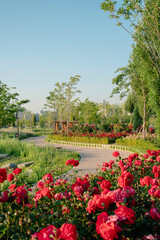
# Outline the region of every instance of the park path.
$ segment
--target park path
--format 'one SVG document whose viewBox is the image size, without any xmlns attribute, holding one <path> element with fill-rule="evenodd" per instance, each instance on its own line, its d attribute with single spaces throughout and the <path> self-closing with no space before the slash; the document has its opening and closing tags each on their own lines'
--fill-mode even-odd
<svg viewBox="0 0 160 240">
<path fill-rule="evenodd" d="M 31 142 L 37 146 L 46 147 L 60 147 L 66 149 L 66 150 L 75 151 L 79 153 L 81 157 L 81 159 L 80 163 L 78 167 L 76 167 L 76 170 L 79 170 L 84 174 L 91 172 L 92 173 L 96 171 L 98 165 L 101 166 L 102 166 L 103 162 L 108 162 L 115 159 L 116 158 L 112 156 L 112 154 L 115 150 L 104 149 L 88 148 L 76 146 L 65 145 L 52 143 L 45 141 L 46 136 L 41 136 L 37 137 L 34 137 L 28 138 L 24 141 Z M 119 151 L 122 158 L 124 158 L 128 157 L 131 153 L 132 152 L 129 152 Z"/>
</svg>

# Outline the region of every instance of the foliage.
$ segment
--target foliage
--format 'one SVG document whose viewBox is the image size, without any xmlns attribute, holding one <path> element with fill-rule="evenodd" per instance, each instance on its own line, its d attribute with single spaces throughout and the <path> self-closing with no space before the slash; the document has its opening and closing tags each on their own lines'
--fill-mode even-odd
<svg viewBox="0 0 160 240">
<path fill-rule="evenodd" d="M 158 123 L 160 119 L 160 99 L 159 95 L 160 87 L 160 54 L 159 56 L 160 48 L 160 31 L 159 33 L 160 25 L 159 19 L 160 15 L 160 2 L 157 0 L 152 1 L 148 0 L 140 1 L 122 1 L 122 3 L 118 4 L 117 1 L 110 0 L 106 0 L 101 4 L 102 10 L 109 12 L 110 17 L 115 19 L 117 22 L 117 24 L 127 31 L 131 35 L 134 40 L 134 44 L 132 46 L 132 54 L 128 66 L 124 68 L 120 68 L 121 72 L 112 82 L 118 86 L 113 90 L 113 93 L 121 93 L 121 97 L 125 96 L 129 89 L 127 87 L 131 86 L 132 90 L 134 92 L 141 117 L 143 118 L 143 138 L 145 138 L 146 126 L 151 111 L 153 108 L 156 114 L 156 118 L 155 125 L 157 129 L 157 133 L 160 134 L 160 128 Z M 126 29 L 124 23 L 126 20 L 131 26 L 130 30 Z"/>
<path fill-rule="evenodd" d="M 100 119 L 99 108 L 98 104 L 93 102 L 89 101 L 88 97 L 84 102 L 80 102 L 75 108 L 73 113 L 71 114 L 75 116 L 77 121 L 81 124 L 96 124 L 100 123 Z"/>
<path fill-rule="evenodd" d="M 131 125 L 127 127 L 126 125 L 122 124 L 114 124 L 116 125 L 109 126 L 111 130 L 111 132 L 106 132 L 98 131 L 98 128 L 94 125 L 77 125 L 73 127 L 70 128 L 71 131 L 69 133 L 65 132 L 61 133 L 54 133 L 48 136 L 48 139 L 51 139 L 59 141 L 79 142 L 86 143 L 99 143 L 103 144 L 114 143 L 117 138 L 119 138 L 127 136 L 131 134 L 133 134 L 132 129 L 132 125 Z"/>
<path fill-rule="evenodd" d="M 52 130 L 51 128 L 38 128 L 36 127 L 31 129 L 29 128 L 23 128 L 20 130 L 20 134 L 19 138 L 20 140 L 25 139 L 31 137 L 42 136 L 50 134 Z M 16 137 L 17 129 L 18 128 L 3 128 L 1 129 L 0 130 L 0 138 L 4 139 L 7 138 L 14 138 Z"/>
<path fill-rule="evenodd" d="M 113 95 L 118 94 L 120 94 L 120 99 L 121 99 L 127 96 L 127 95 L 130 90 L 130 84 L 131 82 L 129 77 L 130 75 L 130 69 L 126 67 L 122 67 L 122 68 L 117 69 L 115 73 L 120 72 L 121 72 L 120 74 L 113 79 L 112 80 L 112 84 L 115 84 L 116 86 L 112 91 L 111 96 L 109 97 L 113 97 Z"/>
<path fill-rule="evenodd" d="M 53 147 L 44 148 L 42 147 L 37 147 L 31 144 L 28 144 L 24 142 L 19 142 L 18 140 L 14 139 L 1 139 L 0 142 L 0 152 L 9 154 L 10 157 L 7 159 L 2 159 L 0 165 L 1 166 L 9 162 L 13 162 L 17 164 L 34 161 L 34 162 L 35 163 L 30 166 L 25 168 L 26 176 L 29 169 L 33 172 L 29 174 L 29 181 L 33 183 L 34 182 L 38 181 L 44 174 L 57 168 L 58 165 L 62 170 L 57 174 L 61 174 L 67 171 L 65 164 L 66 159 L 70 158 L 74 158 L 79 159 L 79 154 L 74 152 L 68 151 L 64 149 L 57 149 Z"/>
<path fill-rule="evenodd" d="M 55 85 L 55 87 L 53 91 L 49 92 L 49 96 L 47 97 L 46 98 L 47 102 L 45 105 L 45 107 L 49 108 L 53 111 L 54 109 L 55 115 L 54 120 L 56 121 L 57 119 L 56 112 L 59 112 L 59 116 L 62 122 L 65 114 L 65 116 L 67 120 L 67 127 L 69 127 L 69 123 L 71 111 L 74 109 L 76 102 L 80 99 L 75 97 L 77 93 L 81 93 L 81 91 L 76 89 L 76 86 L 80 80 L 80 76 L 78 75 L 73 76 L 75 77 L 70 77 L 69 81 L 67 82 L 62 82 L 61 85 L 58 81 Z"/>
<path fill-rule="evenodd" d="M 139 111 L 137 107 L 135 107 L 133 113 L 133 129 L 136 130 L 138 129 L 138 127 L 142 126 L 143 120 L 139 113 Z"/>
<path fill-rule="evenodd" d="M 160 4 L 158 0 L 152 0 L 154 1 L 147 0 L 141 1 L 143 0 L 133 1 L 131 0 L 127 1 L 123 0 L 121 4 L 118 4 L 117 1 L 110 0 L 106 0 L 101 4 L 101 8 L 105 11 L 109 12 L 109 16 L 117 21 L 117 25 L 120 26 L 130 34 L 133 38 L 136 43 L 146 52 L 148 59 L 152 65 L 152 66 L 156 68 L 160 74 L 160 67 L 159 63 L 160 61 L 159 50 L 160 46 L 159 44 L 160 40 L 159 31 L 159 18 L 160 10 L 159 12 Z M 129 22 L 132 31 L 125 28 L 124 23 L 125 21 Z"/>
<path fill-rule="evenodd" d="M 138 138 L 136 136 L 134 139 L 134 135 L 132 138 L 125 138 L 117 139 L 116 142 L 117 145 L 122 145 L 127 146 L 132 148 L 132 147 L 140 151 L 144 152 L 149 149 L 151 150 L 155 150 L 153 149 L 158 150 L 159 148 L 159 146 L 153 143 L 149 140 L 136 139 Z"/>
<path fill-rule="evenodd" d="M 1 184 L 3 189 L 3 193 L 1 199 L 1 226 L 0 231 L 2 240 L 7 239 L 57 239 L 62 240 L 106 239 L 110 240 L 119 239 L 137 240 L 150 238 L 158 240 L 160 235 L 160 214 L 159 189 L 160 185 L 159 181 L 160 171 L 160 151 L 152 151 L 148 150 L 146 154 L 139 156 L 136 154 L 131 154 L 125 159 L 121 159 L 119 152 L 114 152 L 113 156 L 117 159 L 106 162 L 93 174 L 87 174 L 82 177 L 72 176 L 69 181 L 66 180 L 61 177 L 55 177 L 54 173 L 48 173 L 38 182 L 36 190 L 31 195 L 29 186 L 24 184 L 24 180 L 19 169 L 16 169 L 10 177 L 4 170 L 0 170 L 1 178 Z M 70 159 L 65 164 L 74 164 L 76 160 Z"/>
<path fill-rule="evenodd" d="M 21 111 L 25 109 L 20 106 L 23 105 L 25 103 L 29 102 L 29 100 L 26 100 L 18 101 L 18 93 L 10 93 L 10 88 L 8 88 L 6 84 L 5 84 L 0 81 L 0 128 L 9 124 L 13 123 L 15 120 L 16 119 L 15 114 L 16 113 L 21 110 Z"/>
</svg>

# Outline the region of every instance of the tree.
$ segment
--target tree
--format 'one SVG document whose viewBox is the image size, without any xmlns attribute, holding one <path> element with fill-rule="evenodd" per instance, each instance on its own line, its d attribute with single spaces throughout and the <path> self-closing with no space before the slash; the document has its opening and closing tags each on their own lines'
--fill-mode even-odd
<svg viewBox="0 0 160 240">
<path fill-rule="evenodd" d="M 9 92 L 10 89 L 8 88 L 6 84 L 5 84 L 0 81 L 0 128 L 9 124 L 15 121 L 15 114 L 14 116 L 15 110 L 15 105 L 14 103 L 17 98 L 18 94 L 17 93 L 13 93 L 13 94 Z"/>
<path fill-rule="evenodd" d="M 60 117 L 61 121 L 59 122 L 62 122 L 64 116 L 66 111 L 67 125 L 67 130 L 69 127 L 69 123 L 71 111 L 74 109 L 75 105 L 79 99 L 80 98 L 75 98 L 76 94 L 81 92 L 81 91 L 76 89 L 76 86 L 80 80 L 80 76 L 78 75 L 73 76 L 75 77 L 70 77 L 70 80 L 67 82 L 62 82 L 61 85 L 58 81 L 55 85 L 55 87 L 53 91 L 49 92 L 50 95 L 45 99 L 47 99 L 47 103 L 44 106 L 54 110 L 56 114 L 56 111 Z M 56 118 L 55 121 L 56 123 Z"/>
<path fill-rule="evenodd" d="M 29 102 L 29 100 L 26 100 L 18 101 L 18 98 L 19 94 L 17 93 L 10 93 L 10 88 L 5 84 L 0 81 L 0 128 L 7 125 L 12 123 L 15 121 L 16 117 L 16 113 L 25 109 L 21 107 L 23 104 Z"/>
<path fill-rule="evenodd" d="M 55 113 L 54 116 L 54 120 L 56 125 L 56 121 L 57 113 L 60 115 L 61 123 L 63 119 L 63 114 L 65 106 L 65 101 L 64 92 L 65 84 L 63 81 L 61 85 L 58 81 L 55 85 L 55 87 L 53 91 L 49 92 L 50 95 L 47 98 L 46 96 L 47 104 L 46 102 L 45 107 L 50 108 L 48 109 L 52 109 L 50 110 Z"/>
<path fill-rule="evenodd" d="M 127 96 L 128 92 L 132 91 L 131 90 L 130 86 L 131 84 L 130 73 L 130 69 L 128 67 L 124 67 L 117 69 L 114 73 L 121 72 L 119 75 L 112 79 L 112 84 L 116 85 L 116 86 L 113 90 L 110 97 L 113 97 L 113 95 L 118 94 L 120 94 L 120 99 L 121 99 Z"/>
<path fill-rule="evenodd" d="M 101 5 L 102 10 L 109 12 L 109 16 L 117 21 L 117 25 L 122 27 L 126 31 L 129 33 L 134 40 L 143 50 L 147 55 L 148 59 L 152 65 L 158 72 L 160 75 L 160 34 L 159 29 L 160 25 L 159 21 L 160 13 L 160 0 L 125 0 L 120 4 L 113 0 L 105 0 Z M 125 28 L 125 20 L 130 24 L 130 29 Z"/>
<path fill-rule="evenodd" d="M 131 85 L 135 95 L 135 97 L 138 103 L 137 105 L 140 114 L 143 119 L 143 129 L 142 133 L 143 139 L 145 139 L 146 127 L 146 122 L 148 121 L 149 113 L 151 109 L 150 102 L 150 97 L 149 92 L 150 90 L 148 84 L 150 81 L 150 77 L 151 77 L 148 71 L 148 69 L 149 63 L 147 62 L 148 58 L 146 58 L 146 53 L 138 46 L 140 45 L 135 45 L 137 46 L 133 46 L 133 49 L 131 57 L 130 66 L 131 71 L 132 79 Z"/>
<path fill-rule="evenodd" d="M 160 137 L 160 94 L 159 96 L 160 88 L 160 0 L 124 0 L 121 5 L 116 3 L 118 2 L 111 0 L 106 0 L 101 4 L 101 8 L 105 11 L 107 11 L 110 13 L 110 17 L 116 19 L 118 25 L 124 29 L 131 35 L 134 40 L 134 43 L 132 57 L 131 64 L 130 68 L 134 69 L 133 73 L 138 77 L 132 77 L 137 80 L 135 85 L 132 79 L 132 88 L 137 94 L 137 98 L 139 103 L 138 107 L 140 113 L 143 118 L 143 136 L 145 139 L 145 124 L 147 116 L 147 111 L 150 112 L 149 108 L 154 108 L 156 115 L 156 121 L 157 131 Z M 130 23 L 132 31 L 127 29 L 124 25 L 125 20 Z M 148 103 L 151 103 L 150 107 Z M 140 85 L 142 89 L 140 90 Z M 133 56 L 136 55 L 136 57 Z"/>
<path fill-rule="evenodd" d="M 141 126 L 143 124 L 143 120 L 139 113 L 139 111 L 137 105 L 134 109 L 133 114 L 133 129 L 136 130 L 137 130 L 137 128 Z"/>
<path fill-rule="evenodd" d="M 75 98 L 75 97 L 77 93 L 81 93 L 81 91 L 76 89 L 76 86 L 80 80 L 80 76 L 79 75 L 75 75 L 74 77 L 71 76 L 69 81 L 68 82 L 68 83 L 65 82 L 64 84 L 65 88 L 64 92 L 65 104 L 67 111 L 67 131 L 69 131 L 69 127 L 70 115 L 71 111 L 75 106 L 76 102 L 80 99 L 79 98 Z"/>
<path fill-rule="evenodd" d="M 126 111 L 129 112 L 130 116 L 130 122 L 132 125 L 132 116 L 135 106 L 135 97 L 134 92 L 130 92 L 127 97 L 127 98 L 125 102 L 125 106 L 124 106 Z"/>
<path fill-rule="evenodd" d="M 85 123 L 90 125 L 91 124 L 99 124 L 100 122 L 99 105 L 96 103 L 91 101 L 90 102 L 88 98 L 83 102 L 80 102 L 76 107 L 74 111 L 74 115 L 76 116 L 76 120 L 83 124 Z"/>
</svg>

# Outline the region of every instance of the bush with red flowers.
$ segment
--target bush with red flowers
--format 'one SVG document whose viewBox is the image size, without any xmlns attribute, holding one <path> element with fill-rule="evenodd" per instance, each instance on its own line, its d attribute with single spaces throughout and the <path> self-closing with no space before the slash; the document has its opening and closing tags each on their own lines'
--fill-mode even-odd
<svg viewBox="0 0 160 240">
<path fill-rule="evenodd" d="M 117 239 L 128 240 L 152 239 L 156 240 L 160 240 L 160 178 L 160 150 L 156 151 L 152 151 L 148 150 L 146 154 L 140 156 L 136 153 L 130 155 L 123 160 L 117 151 L 113 153 L 115 159 L 105 163 L 93 174 L 87 174 L 82 177 L 77 175 L 75 169 L 75 174 L 69 177 L 70 181 L 61 177 L 57 177 L 52 173 L 46 174 L 37 184 L 37 186 L 31 189 L 23 175 L 19 174 L 15 176 L 11 173 L 7 175 L 6 170 L 0 168 L 1 189 L 0 202 L 1 206 L 0 221 L 0 239 L 4 240 L 9 239 L 17 239 L 40 240 L 46 239 L 65 240 L 84 240 L 88 239 L 111 240 Z M 65 163 L 68 165 L 76 166 L 74 159 L 70 159 Z"/>
<path fill-rule="evenodd" d="M 62 141 L 77 142 L 87 143 L 104 144 L 114 143 L 116 140 L 117 139 L 128 136 L 133 134 L 132 127 L 132 125 L 126 126 L 121 126 L 120 124 L 116 124 L 109 128 L 111 131 L 109 132 L 105 132 L 98 129 L 99 128 L 93 125 L 89 126 L 90 125 L 82 125 L 84 126 L 78 125 L 74 126 L 69 129 L 69 133 L 68 131 L 64 131 L 63 133 L 57 133 L 57 132 L 50 135 L 49 134 L 49 139 L 52 140 Z"/>
</svg>

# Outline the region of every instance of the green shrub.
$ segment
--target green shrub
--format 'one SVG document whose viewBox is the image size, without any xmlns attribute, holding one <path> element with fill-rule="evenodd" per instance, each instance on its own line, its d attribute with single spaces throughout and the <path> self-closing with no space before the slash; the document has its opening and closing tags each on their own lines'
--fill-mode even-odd
<svg viewBox="0 0 160 240">
<path fill-rule="evenodd" d="M 58 135 L 50 135 L 49 134 L 48 139 L 52 140 L 61 141 L 76 142 L 84 143 L 88 143 L 103 144 L 108 144 L 109 142 L 109 138 L 107 137 L 108 138 L 92 137 L 87 137 L 83 136 L 85 137 L 71 136 L 73 137 Z"/>
<path fill-rule="evenodd" d="M 120 138 L 122 139 L 117 139 L 116 142 L 118 145 L 122 145 L 135 148 L 143 152 L 149 150 L 159 150 L 159 147 L 156 145 L 148 141 L 144 140 L 129 138 L 131 139 L 124 138 Z"/>
</svg>

